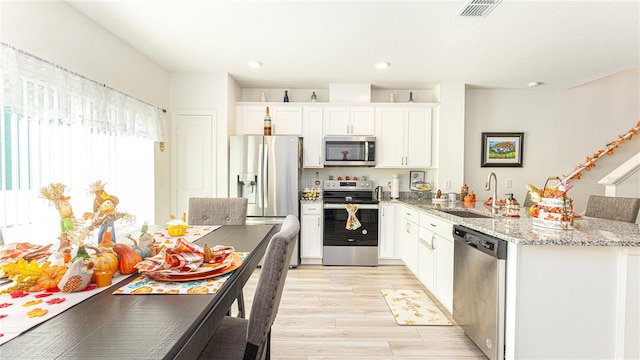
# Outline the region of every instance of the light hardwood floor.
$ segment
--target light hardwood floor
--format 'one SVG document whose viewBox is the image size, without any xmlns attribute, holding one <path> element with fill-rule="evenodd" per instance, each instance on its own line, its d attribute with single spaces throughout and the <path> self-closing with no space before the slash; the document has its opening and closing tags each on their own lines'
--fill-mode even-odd
<svg viewBox="0 0 640 360">
<path fill-rule="evenodd" d="M 486 359 L 482 353 L 464 334 L 458 326 L 398 326 L 381 294 L 381 289 L 422 289 L 428 292 L 413 275 L 403 266 L 355 267 L 334 267 L 310 265 L 303 265 L 289 270 L 277 318 L 272 329 L 272 360 L 327 360 L 354 359 L 358 360 L 411 359 Z M 250 311 L 251 301 L 260 270 L 256 270 L 245 289 L 246 311 Z M 439 306 L 448 316 L 449 314 L 443 307 Z M 432 300 L 439 304 L 432 295 Z"/>
</svg>

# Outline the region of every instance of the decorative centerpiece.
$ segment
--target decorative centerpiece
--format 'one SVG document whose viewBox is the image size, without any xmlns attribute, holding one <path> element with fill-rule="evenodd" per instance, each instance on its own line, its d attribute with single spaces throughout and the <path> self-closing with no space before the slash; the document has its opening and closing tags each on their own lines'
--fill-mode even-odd
<svg viewBox="0 0 640 360">
<path fill-rule="evenodd" d="M 542 191 L 541 191 L 530 185 L 529 185 L 532 201 L 540 200 L 530 208 L 529 212 L 533 219 L 533 225 L 544 228 L 562 230 L 572 230 L 574 227 L 574 216 L 572 200 L 567 197 L 567 192 L 571 187 L 565 182 L 560 181 L 560 177 L 552 176 L 548 178 Z M 549 180 L 559 180 L 558 184 L 552 187 L 547 187 Z"/>
<path fill-rule="evenodd" d="M 186 221 L 186 213 L 183 213 L 182 219 L 178 219 L 173 215 L 171 215 L 171 220 L 167 223 L 166 223 L 168 234 L 173 237 L 183 236 L 186 232 L 186 229 L 190 227 Z"/>
</svg>

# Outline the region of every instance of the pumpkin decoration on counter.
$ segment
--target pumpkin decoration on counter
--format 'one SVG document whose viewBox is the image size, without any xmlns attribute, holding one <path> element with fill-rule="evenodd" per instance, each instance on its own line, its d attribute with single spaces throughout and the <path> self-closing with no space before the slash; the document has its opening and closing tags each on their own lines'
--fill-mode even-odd
<svg viewBox="0 0 640 360">
<path fill-rule="evenodd" d="M 137 271 L 135 267 L 136 264 L 142 261 L 141 256 L 135 252 L 128 246 L 120 243 L 114 244 L 113 250 L 118 254 L 119 258 L 118 265 L 118 269 L 121 274 L 126 275 L 131 274 Z"/>
<path fill-rule="evenodd" d="M 118 269 L 118 259 L 116 255 L 110 251 L 91 246 L 85 246 L 88 248 L 96 252 L 89 260 L 94 264 L 94 270 L 97 272 L 110 272 L 112 277 L 113 277 Z"/>
<path fill-rule="evenodd" d="M 93 273 L 93 263 L 89 261 L 79 258 L 71 264 L 57 286 L 62 292 L 74 292 L 84 290 L 91 280 Z"/>
<path fill-rule="evenodd" d="M 64 276 L 67 270 L 65 266 L 54 265 L 49 267 L 44 268 L 40 276 L 37 281 L 38 286 L 45 291 L 50 291 L 57 288 L 57 286 L 60 282 Z"/>
</svg>

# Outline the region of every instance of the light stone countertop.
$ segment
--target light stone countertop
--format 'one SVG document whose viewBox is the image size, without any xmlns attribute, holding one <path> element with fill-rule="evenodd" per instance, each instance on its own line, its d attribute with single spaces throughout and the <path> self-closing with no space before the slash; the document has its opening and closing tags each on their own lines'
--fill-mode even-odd
<svg viewBox="0 0 640 360">
<path fill-rule="evenodd" d="M 574 219 L 575 230 L 559 230 L 542 228 L 533 225 L 533 219 L 527 215 L 525 209 L 521 209 L 520 217 L 511 218 L 497 215 L 490 218 L 465 218 L 452 215 L 438 210 L 438 209 L 465 210 L 491 216 L 490 208 L 485 206 L 481 202 L 468 205 L 459 202 L 440 204 L 435 204 L 428 200 L 399 199 L 401 200 L 382 201 L 381 204 L 399 204 L 408 205 L 416 209 L 452 222 L 519 245 L 576 246 L 621 246 L 640 247 L 640 226 L 636 224 L 586 217 Z"/>
</svg>

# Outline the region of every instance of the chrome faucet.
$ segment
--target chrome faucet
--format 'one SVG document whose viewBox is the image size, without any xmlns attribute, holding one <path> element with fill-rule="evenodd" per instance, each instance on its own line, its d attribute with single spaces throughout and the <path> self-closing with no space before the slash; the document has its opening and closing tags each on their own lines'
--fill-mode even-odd
<svg viewBox="0 0 640 360">
<path fill-rule="evenodd" d="M 499 209 L 497 198 L 497 178 L 494 172 L 491 172 L 488 177 L 487 181 L 485 185 L 485 190 L 489 191 L 492 189 L 491 185 L 491 181 L 492 177 L 494 181 L 493 189 L 491 205 L 492 203 L 492 214 L 497 214 Z"/>
</svg>

